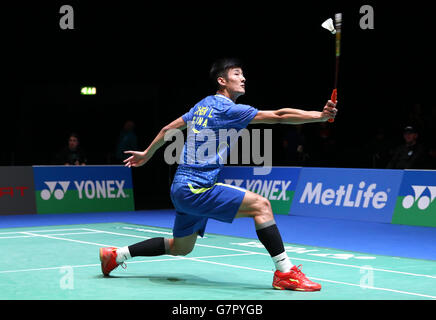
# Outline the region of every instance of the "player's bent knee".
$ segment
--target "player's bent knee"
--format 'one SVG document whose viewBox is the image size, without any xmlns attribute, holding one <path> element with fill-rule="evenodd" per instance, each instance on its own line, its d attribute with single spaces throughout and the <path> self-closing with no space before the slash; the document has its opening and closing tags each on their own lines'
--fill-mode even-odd
<svg viewBox="0 0 436 320">
<path fill-rule="evenodd" d="M 246 217 L 250 217 L 256 220 L 260 219 L 263 220 L 268 220 L 273 218 L 271 205 L 269 200 L 264 197 L 252 192 L 248 191 L 245 196 L 244 201 L 240 208 L 240 209 L 236 215 L 236 218 Z"/>
<path fill-rule="evenodd" d="M 259 197 L 259 214 L 263 216 L 272 216 L 272 208 L 270 202 L 267 198 L 261 197 Z"/>
<path fill-rule="evenodd" d="M 260 224 L 264 223 L 273 219 L 273 215 L 271 205 L 268 199 L 267 199 L 263 197 L 259 197 L 257 202 L 257 213 L 255 217 L 254 218 L 256 224 Z"/>
<path fill-rule="evenodd" d="M 171 255 L 176 256 L 185 256 L 192 252 L 193 248 L 172 248 L 170 252 Z"/>
<path fill-rule="evenodd" d="M 197 239 L 198 233 L 195 233 L 185 237 L 177 238 L 170 239 L 169 244 L 169 254 L 175 256 L 183 256 L 187 255 L 192 252 L 193 249 L 195 245 Z"/>
</svg>

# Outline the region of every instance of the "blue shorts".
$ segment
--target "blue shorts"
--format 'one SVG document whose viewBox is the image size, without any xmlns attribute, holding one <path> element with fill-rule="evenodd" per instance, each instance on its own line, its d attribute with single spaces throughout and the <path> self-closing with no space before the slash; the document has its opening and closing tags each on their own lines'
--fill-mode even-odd
<svg viewBox="0 0 436 320">
<path fill-rule="evenodd" d="M 173 229 L 173 237 L 184 237 L 192 234 L 196 232 L 203 237 L 208 218 L 212 218 L 224 222 L 231 223 L 234 219 L 245 196 L 246 189 L 221 183 L 217 183 L 208 188 L 200 187 L 187 182 L 181 183 L 173 183 L 171 190 L 171 198 L 176 210 L 176 216 Z"/>
</svg>

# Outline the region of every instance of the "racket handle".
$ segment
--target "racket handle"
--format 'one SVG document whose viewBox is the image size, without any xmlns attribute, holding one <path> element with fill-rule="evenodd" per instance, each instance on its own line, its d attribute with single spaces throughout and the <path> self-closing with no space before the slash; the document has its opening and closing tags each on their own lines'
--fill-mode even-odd
<svg viewBox="0 0 436 320">
<path fill-rule="evenodd" d="M 334 89 L 333 90 L 331 97 L 331 101 L 334 103 L 338 102 L 337 101 L 337 90 L 336 88 Z M 328 118 L 328 122 L 332 123 L 333 121 L 334 123 L 334 118 L 330 118 L 329 120 Z"/>
</svg>

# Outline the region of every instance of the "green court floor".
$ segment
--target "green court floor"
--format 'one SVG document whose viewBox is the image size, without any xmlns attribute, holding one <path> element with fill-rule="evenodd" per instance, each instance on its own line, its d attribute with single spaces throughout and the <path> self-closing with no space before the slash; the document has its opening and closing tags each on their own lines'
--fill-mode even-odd
<svg viewBox="0 0 436 320">
<path fill-rule="evenodd" d="M 104 277 L 101 273 L 98 249 L 103 246 L 125 246 L 151 237 L 172 235 L 170 229 L 121 223 L 105 223 L 41 227 L 0 229 L 0 246 L 2 250 L 0 268 L 0 299 L 49 299 L 62 300 L 66 299 L 193 300 L 264 300 L 373 299 L 401 300 L 418 299 L 436 299 L 436 261 L 432 261 L 376 255 L 285 243 L 286 249 L 293 263 L 303 265 L 303 272 L 311 279 L 323 285 L 320 292 L 279 291 L 272 288 L 273 264 L 268 254 L 258 240 L 205 233 L 205 238 L 199 238 L 192 253 L 184 257 L 165 256 L 133 259 L 128 261 L 126 270 L 120 267 L 112 272 L 110 277 Z"/>
</svg>

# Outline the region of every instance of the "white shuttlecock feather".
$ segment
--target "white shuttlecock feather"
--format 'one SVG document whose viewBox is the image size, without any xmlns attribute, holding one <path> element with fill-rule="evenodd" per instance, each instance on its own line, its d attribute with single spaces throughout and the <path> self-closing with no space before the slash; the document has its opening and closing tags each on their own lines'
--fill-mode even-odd
<svg viewBox="0 0 436 320">
<path fill-rule="evenodd" d="M 336 32 L 335 28 L 333 24 L 333 20 L 331 18 L 327 19 L 327 20 L 323 22 L 321 26 L 326 29 L 330 31 L 333 34 L 337 33 Z"/>
</svg>

